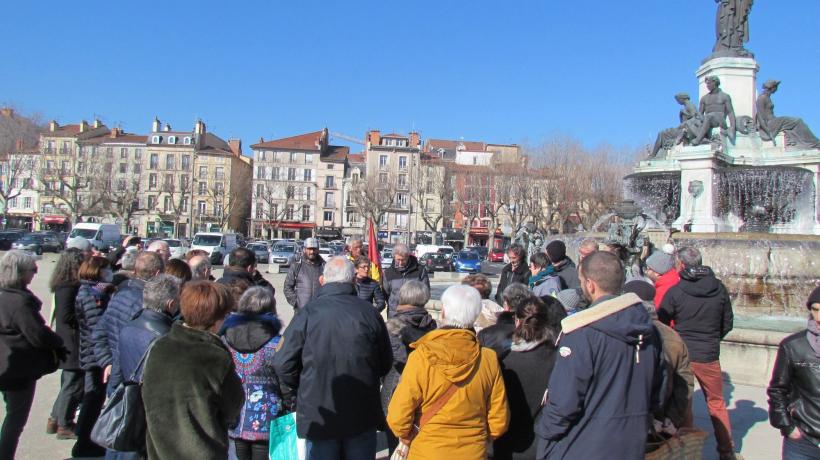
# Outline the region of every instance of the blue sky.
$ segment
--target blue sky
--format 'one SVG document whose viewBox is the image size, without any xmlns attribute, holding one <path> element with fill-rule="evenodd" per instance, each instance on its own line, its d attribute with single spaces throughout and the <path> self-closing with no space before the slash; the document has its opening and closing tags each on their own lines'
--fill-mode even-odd
<svg viewBox="0 0 820 460">
<path fill-rule="evenodd" d="M 173 1 L 169 2 L 81 1 L 20 1 L 8 3 L 0 20 L 4 38 L 0 53 L 0 101 L 68 124 L 99 115 L 107 124 L 138 133 L 148 132 L 154 115 L 178 129 L 191 128 L 198 117 L 223 138 L 240 137 L 246 147 L 260 139 L 293 135 L 324 128 L 362 138 L 366 129 L 406 132 L 414 128 L 425 138 L 461 138 L 491 142 L 534 143 L 559 133 L 574 136 L 590 147 L 603 143 L 630 148 L 653 142 L 656 131 L 676 124 L 678 108 L 672 95 L 683 90 L 697 95 L 695 71 L 714 43 L 715 2 L 711 0 L 463 1 L 349 1 Z M 820 8 L 819 0 L 756 0 L 751 17 L 751 39 L 747 47 L 755 53 L 761 68 L 758 83 L 773 77 L 783 81 L 775 98 L 776 114 L 801 117 L 820 133 L 820 35 L 817 31 Z"/>
</svg>

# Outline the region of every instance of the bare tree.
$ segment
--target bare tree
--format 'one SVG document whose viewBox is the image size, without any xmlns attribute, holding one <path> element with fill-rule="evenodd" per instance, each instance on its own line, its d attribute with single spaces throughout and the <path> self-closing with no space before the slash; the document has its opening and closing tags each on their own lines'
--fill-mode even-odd
<svg viewBox="0 0 820 460">
<path fill-rule="evenodd" d="M 3 227 L 6 228 L 8 221 L 9 204 L 25 190 L 34 190 L 35 186 L 35 179 L 34 170 L 36 163 L 37 155 L 31 153 L 19 152 L 11 152 L 9 153 L 0 153 L 0 201 L 3 207 Z"/>
<path fill-rule="evenodd" d="M 490 202 L 490 179 L 487 174 L 474 170 L 467 173 L 463 174 L 463 184 L 456 188 L 456 204 L 457 210 L 462 217 L 463 222 L 464 242 L 465 248 L 469 243 L 469 234 L 478 219 L 480 218 L 482 209 Z"/>
<path fill-rule="evenodd" d="M 378 225 L 381 219 L 394 204 L 397 186 L 396 179 L 387 173 L 383 172 L 376 175 L 369 175 L 365 178 L 359 180 L 350 190 L 350 197 L 352 202 L 359 212 L 366 220 L 371 219 Z"/>
<path fill-rule="evenodd" d="M 122 222 L 122 231 L 126 233 L 130 230 L 130 223 L 133 217 L 139 213 L 148 211 L 147 207 L 142 207 L 139 199 L 141 191 L 141 174 L 127 176 L 125 175 L 118 175 L 114 177 L 111 190 L 107 192 L 104 205 L 106 210 Z"/>
<path fill-rule="evenodd" d="M 433 232 L 437 231 L 441 222 L 446 218 L 452 216 L 453 208 L 452 202 L 453 192 L 450 179 L 444 166 L 422 163 L 422 165 L 414 169 L 411 173 L 411 194 L 412 200 L 416 203 L 415 208 L 428 229 Z"/>
<path fill-rule="evenodd" d="M 257 216 L 261 215 L 265 222 L 265 227 L 270 231 L 278 231 L 282 222 L 286 216 L 290 205 L 293 201 L 295 197 L 295 187 L 287 182 L 275 180 L 273 181 L 267 181 L 263 184 L 258 183 L 255 193 L 257 208 Z"/>
<path fill-rule="evenodd" d="M 112 162 L 96 158 L 88 157 L 78 159 L 72 169 L 71 161 L 65 161 L 58 166 L 54 160 L 45 159 L 39 163 L 38 174 L 42 183 L 41 195 L 52 198 L 58 211 L 70 218 L 72 225 L 84 216 L 104 213 L 107 196 L 111 189 Z"/>
<path fill-rule="evenodd" d="M 39 114 L 24 115 L 9 107 L 4 107 L 0 109 L 0 154 L 18 153 L 36 146 L 39 140 L 39 134 L 43 127 L 42 118 Z"/>
<path fill-rule="evenodd" d="M 161 206 L 158 198 L 156 207 L 159 211 L 160 216 L 163 220 L 168 219 L 173 221 L 174 225 L 174 236 L 179 238 L 179 223 L 182 217 L 190 213 L 188 206 L 193 204 L 188 202 L 192 192 L 189 175 L 172 175 L 165 178 L 160 191 L 166 195 L 162 199 Z"/>
</svg>

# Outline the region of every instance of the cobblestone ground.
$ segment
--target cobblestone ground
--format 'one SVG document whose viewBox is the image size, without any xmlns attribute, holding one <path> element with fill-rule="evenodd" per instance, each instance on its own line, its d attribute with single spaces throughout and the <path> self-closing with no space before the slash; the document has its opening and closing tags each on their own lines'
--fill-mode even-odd
<svg viewBox="0 0 820 460">
<path fill-rule="evenodd" d="M 745 459 L 764 460 L 779 458 L 781 439 L 778 431 L 770 427 L 767 421 L 767 410 L 765 388 L 728 384 L 724 388 L 728 404 L 734 437 L 738 451 L 742 452 Z M 17 454 L 17 459 L 60 459 L 69 458 L 73 441 L 59 441 L 52 435 L 45 435 L 45 424 L 59 386 L 59 372 L 45 377 L 38 382 L 34 404 L 27 424 L 21 439 Z M 39 264 L 40 270 L 33 282 L 32 289 L 44 302 L 44 315 L 49 314 L 51 302 L 47 287 L 48 280 L 56 260 L 56 254 L 45 254 Z M 278 313 L 286 324 L 291 320 L 292 310 L 287 304 L 282 293 L 282 286 L 285 275 L 265 274 L 265 277 L 276 287 L 277 295 Z M 695 422 L 697 426 L 711 433 L 712 430 L 702 393 L 698 390 L 695 395 Z M 710 437 L 704 449 L 704 459 L 716 459 L 714 438 Z M 440 293 L 446 285 L 435 283 L 433 292 Z M 5 408 L 0 406 L 0 417 L 5 415 Z M 378 457 L 386 459 L 386 454 L 383 450 Z M 221 271 L 214 273 L 218 277 Z M 266 267 L 259 267 L 264 272 Z M 725 376 L 730 380 L 732 376 Z"/>
</svg>

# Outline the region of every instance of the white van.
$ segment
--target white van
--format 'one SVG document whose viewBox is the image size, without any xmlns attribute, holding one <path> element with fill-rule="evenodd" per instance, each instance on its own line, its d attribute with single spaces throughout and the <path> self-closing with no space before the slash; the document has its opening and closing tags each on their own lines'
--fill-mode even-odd
<svg viewBox="0 0 820 460">
<path fill-rule="evenodd" d="M 222 264 L 224 257 L 238 245 L 237 233 L 201 232 L 195 235 L 191 245 L 191 250 L 198 249 L 205 250 L 209 254 L 211 263 L 215 265 Z"/>
<path fill-rule="evenodd" d="M 120 230 L 120 226 L 115 224 L 85 223 L 77 223 L 72 229 L 68 236 L 67 240 L 76 237 L 86 238 L 94 247 L 101 251 L 106 251 L 110 248 L 119 246 L 121 237 Z"/>
<path fill-rule="evenodd" d="M 425 254 L 430 253 L 444 253 L 448 258 L 456 251 L 453 247 L 449 245 L 417 245 L 415 249 L 415 254 L 418 259 L 421 259 Z"/>
</svg>

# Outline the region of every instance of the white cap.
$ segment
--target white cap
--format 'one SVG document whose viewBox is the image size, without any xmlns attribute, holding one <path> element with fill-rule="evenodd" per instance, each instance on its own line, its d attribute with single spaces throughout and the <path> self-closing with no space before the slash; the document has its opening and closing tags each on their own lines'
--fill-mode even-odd
<svg viewBox="0 0 820 460">
<path fill-rule="evenodd" d="M 85 238 L 81 237 L 75 237 L 69 239 L 66 245 L 66 248 L 73 248 L 78 249 L 81 251 L 87 251 L 91 249 L 91 245 L 89 241 Z"/>
<path fill-rule="evenodd" d="M 312 238 L 307 238 L 304 243 L 304 247 L 307 248 L 318 248 L 320 247 L 319 243 L 317 239 L 310 237 Z"/>
</svg>

